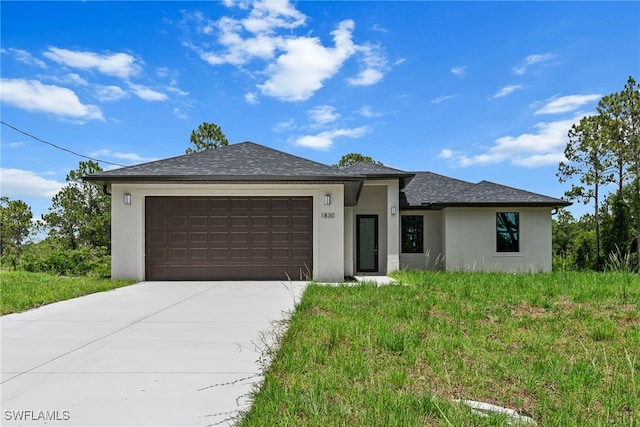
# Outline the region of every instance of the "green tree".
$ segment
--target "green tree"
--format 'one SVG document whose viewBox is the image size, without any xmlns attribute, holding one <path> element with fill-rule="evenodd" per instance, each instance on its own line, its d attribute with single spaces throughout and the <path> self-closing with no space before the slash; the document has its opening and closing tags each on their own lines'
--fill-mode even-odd
<svg viewBox="0 0 640 427">
<path fill-rule="evenodd" d="M 609 196 L 603 210 L 602 227 L 602 248 L 606 258 L 613 254 L 627 254 L 630 248 L 630 244 L 632 240 L 633 232 L 631 221 L 632 220 L 629 206 L 625 200 L 622 192 L 616 192 Z"/>
<path fill-rule="evenodd" d="M 579 123 L 572 126 L 568 133 L 569 141 L 564 151 L 566 161 L 559 164 L 557 175 L 561 183 L 577 178 L 582 185 L 573 184 L 570 190 L 564 193 L 571 200 L 578 200 L 585 204 L 589 204 L 593 199 L 594 203 L 595 231 L 594 241 L 595 249 L 595 264 L 597 269 L 600 264 L 600 223 L 599 219 L 600 207 L 600 187 L 612 182 L 613 177 L 610 172 L 611 160 L 609 153 L 609 147 L 603 137 L 603 120 L 598 116 L 588 116 L 581 119 Z"/>
<path fill-rule="evenodd" d="M 81 161 L 77 170 L 70 171 L 66 178 L 67 183 L 53 198 L 49 213 L 42 215 L 51 236 L 60 239 L 66 249 L 74 250 L 83 247 L 110 247 L 110 197 L 97 185 L 82 180 L 82 177 L 102 171 L 98 163 L 91 161 Z"/>
<path fill-rule="evenodd" d="M 622 105 L 621 113 L 623 126 L 623 138 L 628 147 L 629 158 L 628 165 L 628 170 L 631 176 L 634 190 L 631 199 L 635 220 L 636 246 L 637 258 L 640 263 L 640 82 L 636 82 L 634 78 L 630 76 L 623 90 L 620 95 L 619 100 Z"/>
<path fill-rule="evenodd" d="M 625 138 L 625 122 L 623 118 L 623 108 L 621 94 L 617 93 L 613 93 L 602 98 L 599 102 L 597 108 L 598 114 L 597 118 L 601 124 L 600 131 L 600 140 L 608 154 L 610 158 L 609 162 L 609 166 L 612 178 L 611 182 L 616 184 L 618 188 L 617 192 L 621 196 L 627 175 L 627 166 L 629 162 L 631 152 L 630 147 Z"/>
<path fill-rule="evenodd" d="M 352 165 L 365 162 L 366 163 L 370 163 L 380 165 L 384 164 L 383 163 L 375 160 L 368 156 L 363 155 L 359 153 L 348 153 L 350 154 L 343 155 L 339 162 L 331 166 L 338 168 L 345 168 Z"/>
<path fill-rule="evenodd" d="M 213 123 L 204 122 L 199 125 L 197 129 L 191 132 L 190 142 L 194 147 L 190 146 L 185 150 L 185 154 L 190 154 L 229 145 L 229 142 L 219 126 Z"/>
<path fill-rule="evenodd" d="M 573 245 L 576 237 L 580 230 L 576 220 L 569 210 L 563 208 L 558 211 L 557 217 L 552 219 L 552 247 L 553 255 L 564 258 L 573 251 Z"/>
<path fill-rule="evenodd" d="M 32 228 L 32 221 L 33 215 L 30 207 L 23 200 L 10 200 L 6 197 L 0 197 L 0 257 L 5 255 L 12 254 L 19 257 L 21 253 L 23 244 L 25 240 L 29 235 Z"/>
</svg>

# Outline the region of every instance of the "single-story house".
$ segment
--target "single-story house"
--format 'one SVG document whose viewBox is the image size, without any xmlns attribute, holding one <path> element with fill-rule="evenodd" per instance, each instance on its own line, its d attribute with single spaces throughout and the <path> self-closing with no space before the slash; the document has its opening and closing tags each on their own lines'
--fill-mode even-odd
<svg viewBox="0 0 640 427">
<path fill-rule="evenodd" d="M 112 194 L 112 277 L 141 280 L 308 279 L 334 282 L 353 275 L 383 275 L 402 268 L 424 269 L 524 272 L 552 270 L 551 217 L 553 210 L 571 204 L 566 201 L 489 182 L 471 183 L 428 172 L 408 172 L 370 163 L 362 163 L 339 169 L 250 142 L 244 142 L 215 149 L 98 173 L 84 178 L 102 186 Z"/>
</svg>

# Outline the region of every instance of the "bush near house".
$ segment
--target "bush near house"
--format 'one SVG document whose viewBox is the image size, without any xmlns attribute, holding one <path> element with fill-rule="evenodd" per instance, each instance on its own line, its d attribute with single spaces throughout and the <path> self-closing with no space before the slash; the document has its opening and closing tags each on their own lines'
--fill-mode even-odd
<svg viewBox="0 0 640 427">
<path fill-rule="evenodd" d="M 506 425 L 506 416 L 479 417 L 453 399 L 482 401 L 517 410 L 543 426 L 637 425 L 640 420 L 640 276 L 626 273 L 581 273 L 523 274 L 399 272 L 394 277 L 402 284 L 380 287 L 370 284 L 337 287 L 309 285 L 291 318 L 279 348 L 270 348 L 265 357 L 274 357 L 252 407 L 241 422 L 240 426 L 285 425 L 307 426 L 330 425 L 408 426 L 413 425 Z"/>
</svg>

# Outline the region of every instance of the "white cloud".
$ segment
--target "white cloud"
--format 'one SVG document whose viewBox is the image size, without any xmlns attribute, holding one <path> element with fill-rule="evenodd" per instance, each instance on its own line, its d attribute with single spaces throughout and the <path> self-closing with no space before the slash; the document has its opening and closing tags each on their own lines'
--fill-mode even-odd
<svg viewBox="0 0 640 427">
<path fill-rule="evenodd" d="M 89 153 L 88 155 L 92 157 L 109 157 L 128 161 L 132 163 L 138 163 L 149 162 L 154 161 L 159 159 L 150 157 L 144 157 L 139 155 L 135 153 L 125 152 L 115 152 L 111 150 L 107 149 L 101 149 Z"/>
<path fill-rule="evenodd" d="M 128 93 L 118 86 L 112 85 L 105 86 L 97 86 L 95 94 L 98 99 L 103 102 L 114 101 L 124 98 L 129 97 Z"/>
<path fill-rule="evenodd" d="M 250 93 L 246 93 L 244 96 L 246 102 L 252 105 L 256 105 L 259 104 L 258 97 L 258 95 L 254 92 L 248 92 Z"/>
<path fill-rule="evenodd" d="M 20 169 L 4 168 L 0 168 L 0 180 L 1 194 L 12 199 L 23 199 L 29 197 L 33 197 L 46 199 L 50 199 L 66 184 L 53 180 L 44 178 L 34 172 Z"/>
<path fill-rule="evenodd" d="M 327 150 L 332 147 L 336 138 L 343 137 L 358 138 L 365 134 L 369 129 L 365 126 L 349 129 L 339 129 L 322 132 L 316 135 L 307 135 L 295 138 L 292 142 L 296 145 L 319 150 Z"/>
<path fill-rule="evenodd" d="M 24 110 L 48 113 L 64 117 L 75 119 L 81 122 L 88 120 L 104 120 L 102 113 L 99 107 L 92 105 L 83 104 L 72 90 L 54 85 L 48 85 L 35 80 L 13 79 L 2 79 L 0 86 L 0 97 L 3 102 L 13 105 Z"/>
<path fill-rule="evenodd" d="M 276 123 L 276 124 L 273 129 L 274 131 L 279 132 L 287 130 L 290 130 L 295 128 L 295 120 L 292 118 L 288 120 L 283 122 Z"/>
<path fill-rule="evenodd" d="M 278 57 L 276 62 L 271 64 L 267 67 L 266 72 L 270 77 L 264 84 L 259 84 L 258 87 L 264 95 L 287 101 L 303 101 L 309 98 L 319 89 L 323 86 L 323 82 L 336 74 L 342 65 L 356 50 L 351 38 L 354 25 L 353 21 L 347 20 L 340 23 L 337 29 L 332 32 L 335 48 L 327 48 L 322 45 L 319 38 L 301 37 L 284 40 L 284 46 L 285 53 Z"/>
<path fill-rule="evenodd" d="M 2 53 L 7 53 L 13 55 L 16 61 L 29 65 L 30 65 L 45 69 L 47 68 L 47 64 L 40 59 L 35 57 L 27 51 L 21 49 L 11 48 L 6 49 L 2 49 Z"/>
<path fill-rule="evenodd" d="M 143 85 L 134 84 L 130 83 L 129 86 L 135 95 L 144 100 L 149 101 L 164 101 L 168 99 L 167 95 L 163 93 L 155 91 L 148 87 Z"/>
<path fill-rule="evenodd" d="M 45 57 L 59 63 L 70 67 L 84 69 L 96 69 L 103 74 L 123 78 L 128 78 L 139 73 L 141 68 L 132 55 L 125 53 L 113 53 L 99 54 L 94 52 L 82 51 L 74 51 L 55 47 L 51 47 L 44 54 Z"/>
<path fill-rule="evenodd" d="M 367 118 L 380 117 L 386 114 L 385 113 L 377 112 L 372 111 L 371 107 L 367 105 L 365 106 L 364 106 L 355 112 Z"/>
<path fill-rule="evenodd" d="M 248 18 L 243 19 L 241 22 L 246 30 L 253 33 L 268 33 L 278 28 L 291 29 L 304 25 L 306 17 L 292 6 L 288 0 L 257 0 L 252 3 L 253 7 Z"/>
<path fill-rule="evenodd" d="M 389 32 L 386 28 L 382 27 L 378 24 L 374 24 L 371 28 L 373 31 L 377 31 L 385 34 Z"/>
<path fill-rule="evenodd" d="M 368 68 L 363 70 L 355 77 L 347 79 L 348 83 L 354 86 L 369 86 L 375 84 L 381 80 L 384 76 L 383 72 L 379 70 L 371 68 Z"/>
<path fill-rule="evenodd" d="M 514 92 L 523 88 L 524 87 L 521 83 L 516 85 L 508 85 L 501 88 L 491 97 L 494 98 L 499 98 L 504 97 Z"/>
<path fill-rule="evenodd" d="M 445 101 L 456 97 L 456 95 L 447 95 L 445 96 L 440 96 L 431 100 L 431 103 L 437 104 L 441 103 Z"/>
<path fill-rule="evenodd" d="M 544 53 L 546 54 L 536 54 L 530 55 L 525 58 L 525 63 L 528 65 L 536 64 L 537 63 L 549 61 L 551 59 L 555 57 L 555 55 L 548 53 Z"/>
<path fill-rule="evenodd" d="M 534 167 L 557 164 L 564 159 L 564 150 L 568 141 L 567 134 L 572 125 L 580 120 L 583 114 L 576 114 L 572 119 L 549 122 L 541 122 L 534 125 L 534 132 L 526 133 L 516 136 L 504 136 L 495 140 L 493 145 L 480 154 L 470 156 L 463 152 L 444 149 L 439 154 L 440 158 L 450 160 L 455 164 L 462 167 L 497 164 L 507 162 L 517 166 Z"/>
<path fill-rule="evenodd" d="M 366 45 L 356 46 L 356 51 L 362 54 L 363 57 L 361 70 L 356 77 L 347 79 L 348 83 L 355 86 L 369 86 L 377 83 L 384 77 L 384 73 L 387 69 L 387 61 L 381 50 L 378 46 Z"/>
<path fill-rule="evenodd" d="M 182 43 L 195 50 L 203 60 L 212 65 L 231 64 L 250 74 L 258 80 L 257 93 L 252 92 L 244 98 L 250 103 L 257 102 L 257 94 L 285 101 L 305 101 L 323 86 L 325 81 L 334 77 L 349 58 L 355 58 L 360 66 L 358 74 L 346 80 L 349 85 L 366 86 L 375 84 L 383 78 L 388 66 L 387 61 L 381 48 L 371 44 L 353 44 L 352 35 L 356 24 L 351 20 L 343 20 L 331 34 L 334 47 L 325 46 L 319 37 L 311 36 L 309 32 L 299 37 L 292 32 L 305 25 L 306 16 L 295 8 L 288 0 L 256 0 L 236 2 L 228 1 L 226 5 L 236 7 L 249 12 L 245 18 L 225 16 L 215 21 L 207 19 L 200 12 L 185 14 L 184 24 L 193 24 L 201 41 L 195 42 L 187 40 Z M 246 65 L 255 60 L 260 60 L 266 63 L 263 69 L 252 71 Z"/>
<path fill-rule="evenodd" d="M 599 94 L 590 94 L 586 95 L 574 95 L 564 96 L 550 101 L 543 107 L 535 112 L 536 115 L 547 114 L 558 114 L 576 110 L 586 104 L 599 100 L 602 96 Z"/>
<path fill-rule="evenodd" d="M 336 110 L 333 106 L 325 105 L 315 107 L 307 111 L 308 116 L 312 122 L 312 126 L 322 126 L 330 123 L 335 121 L 340 118 L 340 114 L 336 112 Z"/>
<path fill-rule="evenodd" d="M 178 107 L 174 107 L 172 111 L 174 115 L 175 116 L 180 119 L 182 120 L 186 120 L 188 117 L 187 113 L 186 113 L 179 108 Z"/>
<path fill-rule="evenodd" d="M 522 60 L 520 65 L 516 66 L 512 68 L 513 73 L 517 75 L 524 75 L 528 71 L 528 67 L 535 64 L 546 62 L 556 57 L 556 55 L 549 53 L 545 53 L 543 54 L 535 54 L 529 55 Z"/>
<path fill-rule="evenodd" d="M 467 67 L 465 64 L 464 66 L 460 66 L 452 67 L 450 71 L 455 75 L 459 77 L 464 77 L 466 73 L 466 69 Z"/>
</svg>

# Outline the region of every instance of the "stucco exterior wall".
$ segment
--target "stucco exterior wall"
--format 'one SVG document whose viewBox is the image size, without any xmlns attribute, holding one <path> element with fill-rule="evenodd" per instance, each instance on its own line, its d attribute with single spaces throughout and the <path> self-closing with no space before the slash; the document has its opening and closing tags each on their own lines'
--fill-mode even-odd
<svg viewBox="0 0 640 427">
<path fill-rule="evenodd" d="M 145 196 L 312 196 L 314 201 L 313 236 L 313 279 L 324 281 L 337 281 L 343 279 L 344 269 L 344 189 L 342 184 L 123 184 L 113 184 L 111 189 L 112 197 L 112 279 L 126 279 L 145 280 Z M 132 194 L 132 205 L 124 205 L 124 193 Z M 324 197 L 327 193 L 331 195 L 331 206 L 324 205 Z"/>
<path fill-rule="evenodd" d="M 551 257 L 552 252 L 551 243 L 551 217 L 549 208 L 499 207 L 501 208 L 447 208 L 443 210 L 444 230 L 446 237 L 445 248 L 446 270 L 525 272 L 551 271 L 552 266 Z M 519 212 L 520 251 L 516 253 L 496 252 L 496 212 Z"/>
<path fill-rule="evenodd" d="M 400 267 L 404 269 L 433 270 L 444 269 L 443 240 L 443 230 L 442 211 L 408 210 L 403 210 L 400 215 L 423 216 L 423 234 L 424 252 L 415 254 L 411 253 L 400 253 Z"/>
</svg>

